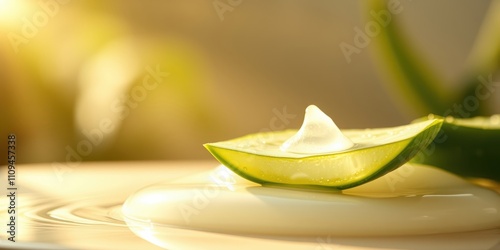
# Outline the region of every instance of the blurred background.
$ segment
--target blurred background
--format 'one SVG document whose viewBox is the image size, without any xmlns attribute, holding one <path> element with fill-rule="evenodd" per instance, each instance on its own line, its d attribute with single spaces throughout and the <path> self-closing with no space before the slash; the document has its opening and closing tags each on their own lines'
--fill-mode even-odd
<svg viewBox="0 0 500 250">
<path fill-rule="evenodd" d="M 316 104 L 334 119 L 340 128 L 358 128 L 402 125 L 430 113 L 463 117 L 500 113 L 500 91 L 495 91 L 498 73 L 500 38 L 500 1 L 447 0 L 439 1 L 394 1 L 218 0 L 180 1 L 148 0 L 142 1 L 0 0 L 0 153 L 1 165 L 6 164 L 7 135 L 14 132 L 17 137 L 17 163 L 118 160 L 160 160 L 211 159 L 209 153 L 202 147 L 203 143 L 224 140 L 254 132 L 300 127 L 306 105 Z"/>
</svg>

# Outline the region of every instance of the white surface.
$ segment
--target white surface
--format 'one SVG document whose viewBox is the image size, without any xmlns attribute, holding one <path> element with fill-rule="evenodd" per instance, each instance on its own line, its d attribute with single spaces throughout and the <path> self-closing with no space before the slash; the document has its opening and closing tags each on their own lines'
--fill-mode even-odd
<svg viewBox="0 0 500 250">
<path fill-rule="evenodd" d="M 129 198 L 122 209 L 128 224 L 135 233 L 160 246 L 181 249 L 189 248 L 192 242 L 212 242 L 213 249 L 233 249 L 242 245 L 264 248 L 309 249 L 319 246 L 321 242 L 331 247 L 341 242 L 345 249 L 359 247 L 360 242 L 376 249 L 389 247 L 388 241 L 401 248 L 425 246 L 421 249 L 442 249 L 443 244 L 453 249 L 488 249 L 498 243 L 500 223 L 500 196 L 493 191 L 480 188 L 446 172 L 428 167 L 414 165 L 412 173 L 399 183 L 393 181 L 400 174 L 396 171 L 375 181 L 343 192 L 307 191 L 287 188 L 263 187 L 239 178 L 223 166 L 208 172 L 194 175 L 173 183 L 161 183 L 145 188 Z M 454 237 L 461 237 L 460 241 L 450 241 Z M 482 240 L 479 244 L 475 239 L 482 235 Z"/>
<path fill-rule="evenodd" d="M 50 164 L 18 165 L 17 183 L 19 187 L 19 215 L 18 242 L 14 243 L 0 241 L 0 249 L 45 249 L 58 246 L 62 249 L 122 250 L 143 249 L 162 249 L 158 246 L 169 246 L 173 249 L 233 249 L 236 244 L 239 250 L 245 248 L 258 249 L 309 249 L 313 250 L 366 249 L 489 249 L 499 244 L 500 229 L 460 233 L 416 236 L 384 237 L 340 237 L 332 235 L 320 235 L 308 237 L 284 237 L 280 238 L 252 237 L 230 234 L 212 233 L 170 228 L 163 230 L 158 226 L 147 235 L 149 242 L 135 235 L 121 219 L 120 206 L 130 195 L 146 186 L 160 182 L 189 181 L 185 177 L 213 169 L 218 165 L 215 160 L 201 162 L 117 162 L 81 163 L 58 174 Z M 6 220 L 6 196 L 0 196 L 0 223 L 4 225 Z M 402 182 L 393 182 L 397 185 L 407 183 L 409 178 Z M 6 239 L 4 229 L 0 233 L 1 238 Z M 5 190 L 5 182 L 1 181 L 0 188 Z M 407 176 L 400 172 L 400 176 Z"/>
</svg>

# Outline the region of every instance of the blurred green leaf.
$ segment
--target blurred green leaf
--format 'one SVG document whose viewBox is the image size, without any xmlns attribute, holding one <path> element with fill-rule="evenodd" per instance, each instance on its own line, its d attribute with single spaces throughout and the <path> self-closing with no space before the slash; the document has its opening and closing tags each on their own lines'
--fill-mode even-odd
<svg viewBox="0 0 500 250">
<path fill-rule="evenodd" d="M 464 84 L 459 86 L 467 86 L 463 89 L 456 92 L 460 93 L 454 97 L 443 90 L 444 81 L 433 69 L 429 67 L 430 63 L 426 59 L 416 54 L 416 49 L 406 35 L 396 15 L 391 16 L 391 22 L 382 29 L 375 42 L 378 46 L 377 52 L 380 57 L 378 61 L 383 63 L 382 67 L 393 80 L 391 83 L 406 99 L 410 100 L 415 107 L 423 108 L 425 113 L 432 113 L 444 115 L 462 116 L 466 113 L 458 113 L 450 112 L 454 105 L 463 103 L 468 97 L 477 95 L 476 90 L 481 77 L 488 79 L 499 67 L 500 63 L 500 1 L 492 1 L 488 14 L 485 19 L 471 55 L 471 62 L 470 69 L 464 78 Z M 466 117 L 491 114 L 487 104 L 489 100 L 480 100 L 478 108 L 468 113 Z M 368 9 L 377 12 L 387 9 L 388 1 L 383 0 L 366 1 Z"/>
</svg>

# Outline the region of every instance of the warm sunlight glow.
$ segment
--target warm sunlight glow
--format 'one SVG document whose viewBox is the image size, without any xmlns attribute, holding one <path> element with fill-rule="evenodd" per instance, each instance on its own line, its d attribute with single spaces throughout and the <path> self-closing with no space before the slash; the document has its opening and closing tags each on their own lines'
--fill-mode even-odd
<svg viewBox="0 0 500 250">
<path fill-rule="evenodd" d="M 13 0 L 0 0 L 0 26 L 13 26 L 17 23 L 21 23 L 21 20 L 27 9 L 27 5 L 26 5 L 25 1 Z"/>
</svg>

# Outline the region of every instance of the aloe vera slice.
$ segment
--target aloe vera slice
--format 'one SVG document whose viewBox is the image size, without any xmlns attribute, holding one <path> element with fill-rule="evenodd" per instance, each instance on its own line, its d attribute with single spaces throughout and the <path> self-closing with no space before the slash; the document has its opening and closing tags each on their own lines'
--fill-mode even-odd
<svg viewBox="0 0 500 250">
<path fill-rule="evenodd" d="M 417 154 L 421 149 L 427 147 L 433 140 L 440 129 L 443 119 L 432 119 L 398 127 L 357 130 L 341 130 L 354 143 L 353 147 L 339 152 L 320 154 L 301 154 L 281 151 L 279 146 L 298 131 L 290 130 L 252 134 L 242 137 L 226 141 L 203 144 L 206 148 L 216 159 L 242 177 L 255 182 L 267 185 L 279 185 L 296 186 L 312 188 L 327 188 L 344 189 L 360 185 L 380 177 L 404 164 Z"/>
</svg>

